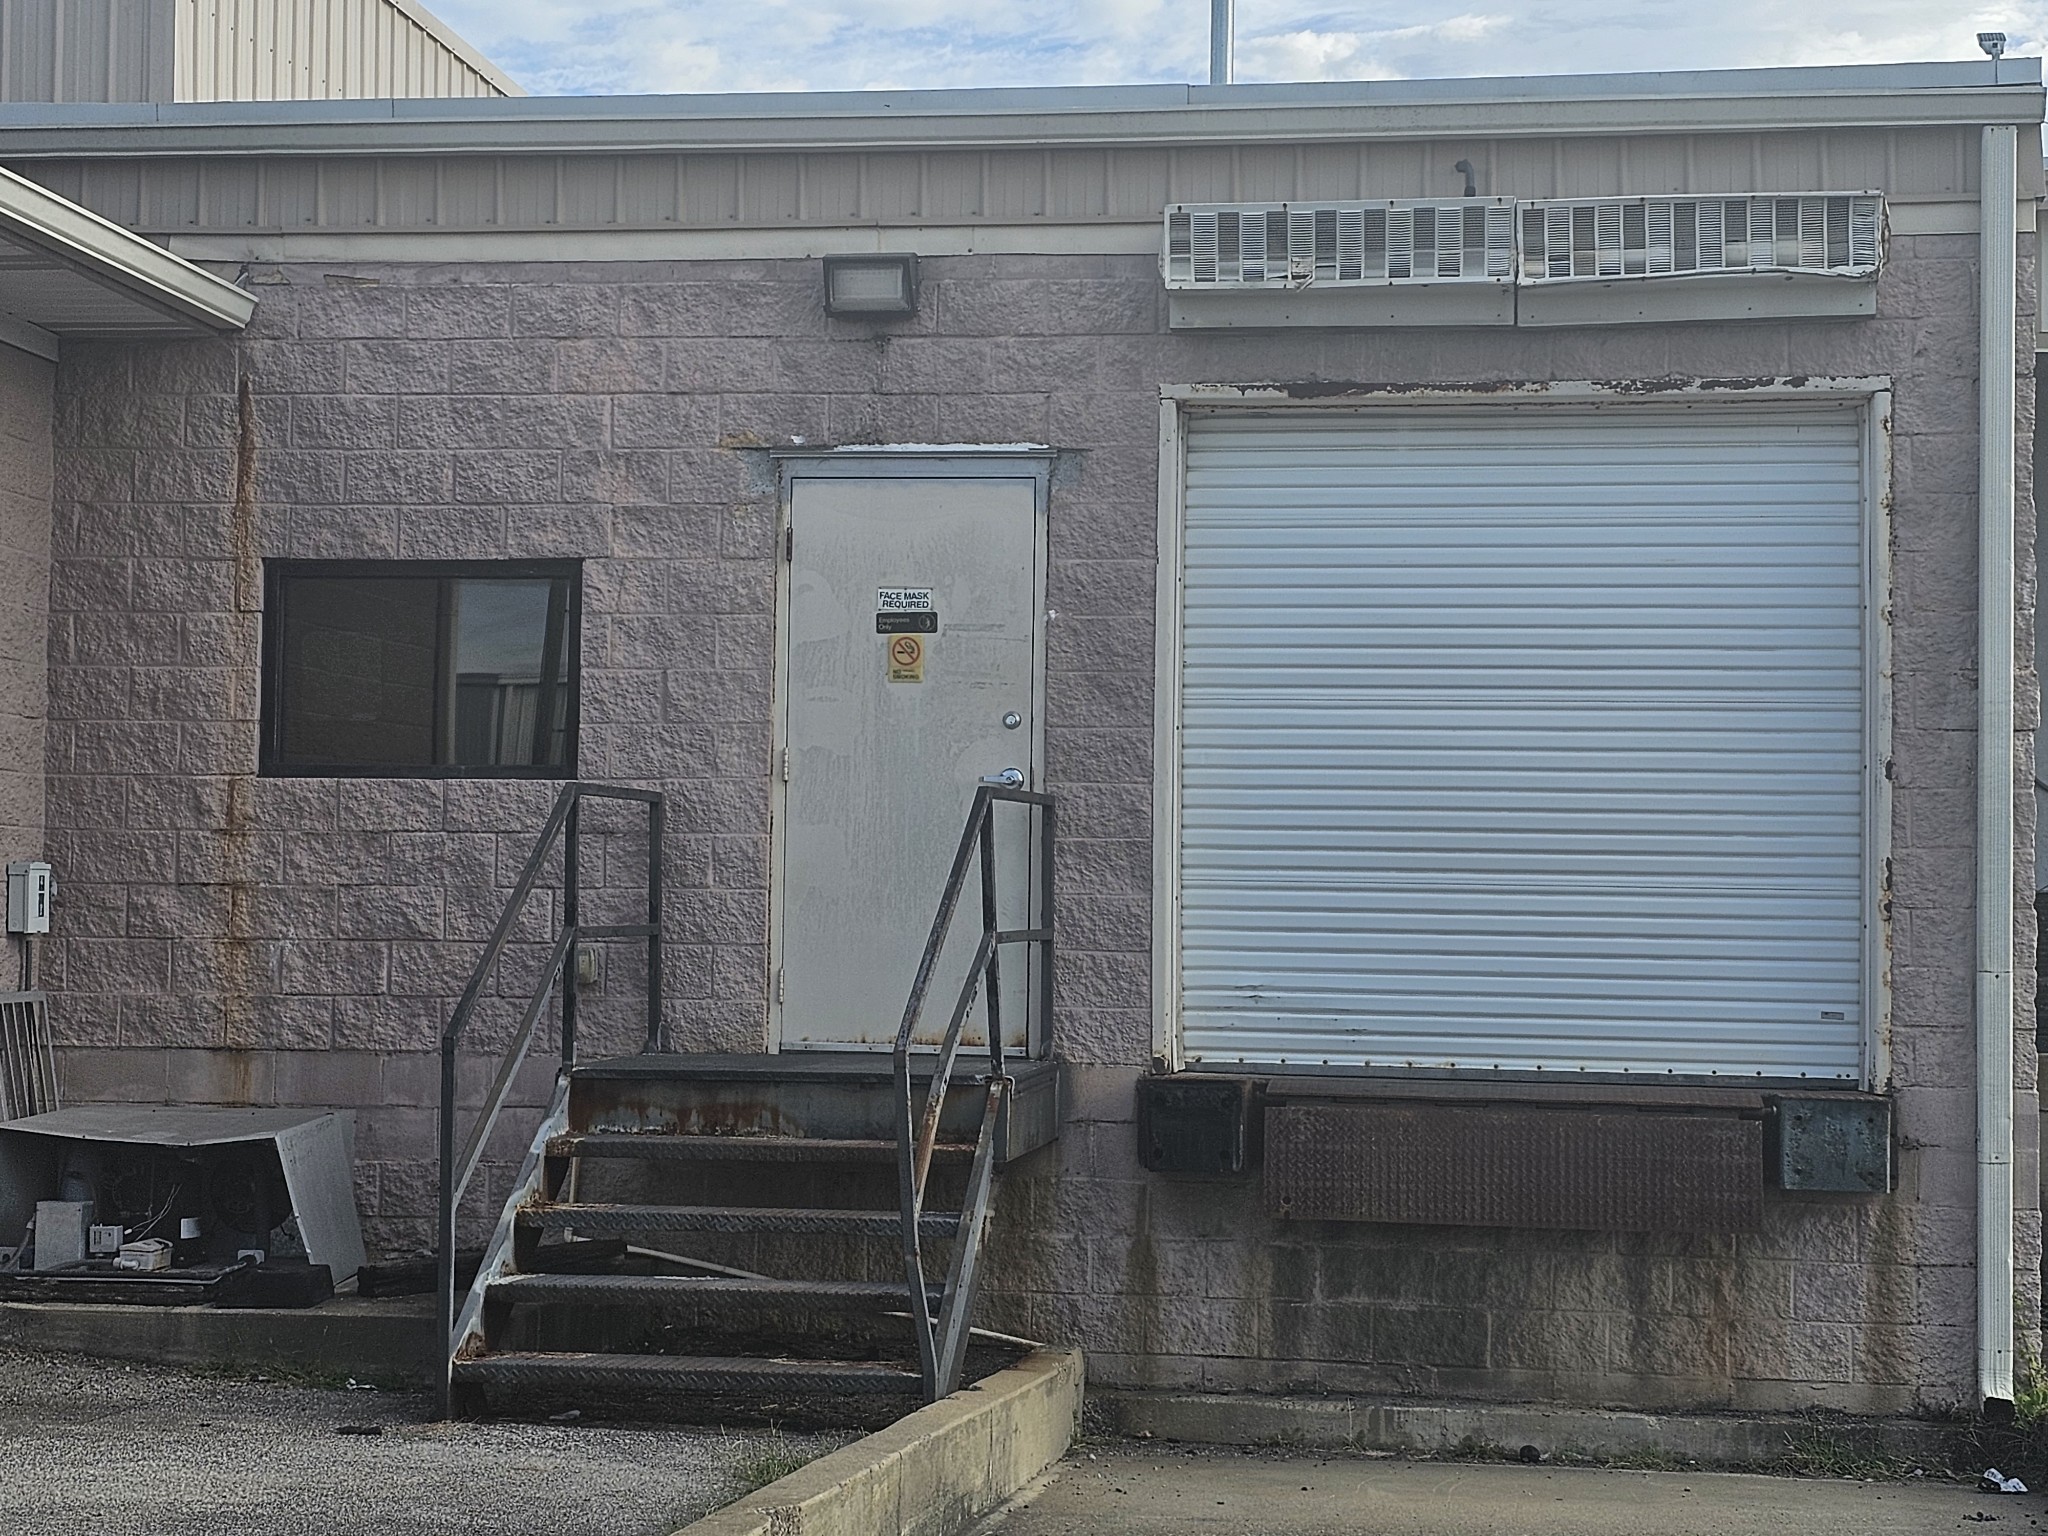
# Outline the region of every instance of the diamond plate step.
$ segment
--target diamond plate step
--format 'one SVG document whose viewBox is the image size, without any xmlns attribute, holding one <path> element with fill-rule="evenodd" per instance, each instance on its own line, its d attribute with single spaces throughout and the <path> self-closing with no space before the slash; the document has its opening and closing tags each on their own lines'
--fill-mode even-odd
<svg viewBox="0 0 2048 1536">
<path fill-rule="evenodd" d="M 887 1140 L 753 1136 L 664 1135 L 647 1133 L 597 1133 L 556 1137 L 549 1145 L 549 1155 L 655 1161 L 718 1161 L 797 1162 L 824 1161 L 894 1163 L 898 1144 Z M 943 1143 L 934 1148 L 935 1159 L 965 1161 L 974 1155 L 972 1145 Z"/>
<path fill-rule="evenodd" d="M 539 1204 L 518 1211 L 519 1225 L 544 1230 L 573 1230 L 582 1234 L 624 1234 L 648 1232 L 778 1232 L 808 1234 L 892 1237 L 901 1234 L 902 1220 L 896 1211 L 751 1207 L 719 1207 L 597 1204 Z M 919 1219 L 921 1237 L 946 1238 L 956 1236 L 962 1223 L 959 1212 L 924 1212 Z"/>
<path fill-rule="evenodd" d="M 683 1302 L 722 1304 L 796 1302 L 822 1310 L 892 1309 L 908 1306 L 908 1286 L 901 1282 L 755 1280 L 723 1277 L 519 1274 L 493 1281 L 488 1291 L 491 1300 L 517 1304 L 565 1303 L 598 1306 Z M 929 1291 L 935 1302 L 942 1292 L 935 1286 Z"/>
<path fill-rule="evenodd" d="M 551 1396 L 574 1391 L 607 1394 L 629 1392 L 657 1396 L 783 1392 L 855 1395 L 922 1395 L 922 1379 L 917 1371 L 889 1365 L 861 1362 L 823 1362 L 750 1358 L 582 1354 L 505 1353 L 454 1362 L 455 1383 L 463 1387 Z"/>
</svg>

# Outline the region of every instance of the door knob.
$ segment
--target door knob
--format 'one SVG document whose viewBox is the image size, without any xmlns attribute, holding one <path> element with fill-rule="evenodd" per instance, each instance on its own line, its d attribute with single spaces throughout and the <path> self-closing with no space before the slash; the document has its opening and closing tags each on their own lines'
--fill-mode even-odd
<svg viewBox="0 0 2048 1536">
<path fill-rule="evenodd" d="M 986 785 L 1020 790 L 1025 784 L 1025 775 L 1022 769 L 1011 765 L 1001 770 L 997 774 L 983 776 L 981 782 Z"/>
</svg>

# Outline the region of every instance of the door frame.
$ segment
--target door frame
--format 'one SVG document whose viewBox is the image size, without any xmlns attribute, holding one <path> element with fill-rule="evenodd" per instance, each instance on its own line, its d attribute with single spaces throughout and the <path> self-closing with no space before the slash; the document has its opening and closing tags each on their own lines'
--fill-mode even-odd
<svg viewBox="0 0 2048 1536">
<path fill-rule="evenodd" d="M 1153 800 L 1152 1041 L 1155 1071 L 1186 1069 L 1181 990 L 1180 910 L 1181 740 L 1186 435 L 1190 417 L 1309 410 L 1325 413 L 1396 411 L 1405 408 L 1539 409 L 1556 406 L 1682 412 L 1722 404 L 1790 403 L 1857 407 L 1862 437 L 1864 755 L 1862 986 L 1864 1021 L 1861 1089 L 1878 1091 L 1891 1081 L 1892 978 L 1891 974 L 1892 694 L 1891 450 L 1892 380 L 1889 376 L 1785 378 L 1745 388 L 1707 380 L 1671 381 L 1649 395 L 1625 382 L 1571 381 L 1459 386 L 1333 388 L 1296 391 L 1270 384 L 1167 384 L 1160 389 Z M 1462 1069 L 1398 1074 L 1379 1069 L 1362 1076 L 1404 1075 L 1492 1080 L 1520 1075 Z M 1296 1065 L 1287 1071 L 1306 1076 L 1316 1069 Z"/>
<path fill-rule="evenodd" d="M 1049 504 L 1056 450 L 1046 447 L 977 448 L 972 445 L 939 446 L 777 450 L 770 455 L 777 477 L 775 649 L 771 707 L 769 921 L 764 1050 L 774 1055 L 782 1051 L 783 1017 L 784 911 L 787 831 L 785 757 L 789 747 L 789 683 L 792 552 L 792 496 L 797 480 L 1024 479 L 1033 484 L 1034 625 L 1030 706 L 1029 761 L 1040 780 L 1044 779 L 1046 648 L 1051 615 L 1046 606 Z M 936 883 L 930 895 L 934 913 L 940 893 Z"/>
</svg>

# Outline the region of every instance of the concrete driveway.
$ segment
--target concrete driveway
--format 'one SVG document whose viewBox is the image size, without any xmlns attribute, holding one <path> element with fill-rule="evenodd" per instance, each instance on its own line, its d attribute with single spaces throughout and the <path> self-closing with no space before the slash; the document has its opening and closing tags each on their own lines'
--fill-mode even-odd
<svg viewBox="0 0 2048 1536">
<path fill-rule="evenodd" d="M 0 1504 L 7 1530 L 43 1536 L 616 1536 L 662 1536 L 746 1491 L 750 1478 L 823 1453 L 850 1438 L 571 1424 L 450 1424 L 431 1422 L 425 1397 L 195 1376 L 128 1365 L 0 1349 Z"/>
<path fill-rule="evenodd" d="M 1034 1489 L 977 1529 L 976 1536 L 1076 1536 L 1111 1531 L 1123 1536 L 1207 1536 L 1645 1536 L 1925 1536 L 1954 1531 L 2033 1532 L 2048 1529 L 2048 1500 L 2037 1495 L 1988 1497 L 1952 1484 L 1809 1480 L 1715 1473 L 1651 1473 L 1527 1466 L 1161 1448 L 1077 1450 Z"/>
</svg>

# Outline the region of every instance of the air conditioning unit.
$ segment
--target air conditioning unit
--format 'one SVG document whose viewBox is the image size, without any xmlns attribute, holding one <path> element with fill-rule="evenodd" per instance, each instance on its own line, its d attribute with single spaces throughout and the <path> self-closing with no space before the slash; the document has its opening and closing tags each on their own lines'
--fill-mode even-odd
<svg viewBox="0 0 2048 1536">
<path fill-rule="evenodd" d="M 1885 233 L 1883 197 L 1875 192 L 1788 196 L 1612 197 L 1530 201 L 1519 207 L 1521 282 L 1531 285 L 1597 280 L 1765 273 L 1807 273 L 1849 278 L 1874 278 L 1883 262 Z"/>
<path fill-rule="evenodd" d="M 1165 211 L 1164 277 L 1167 289 L 1183 291 L 1380 287 L 1412 283 L 1512 284 L 1515 276 L 1514 203 L 1506 198 L 1170 205 Z"/>
</svg>

